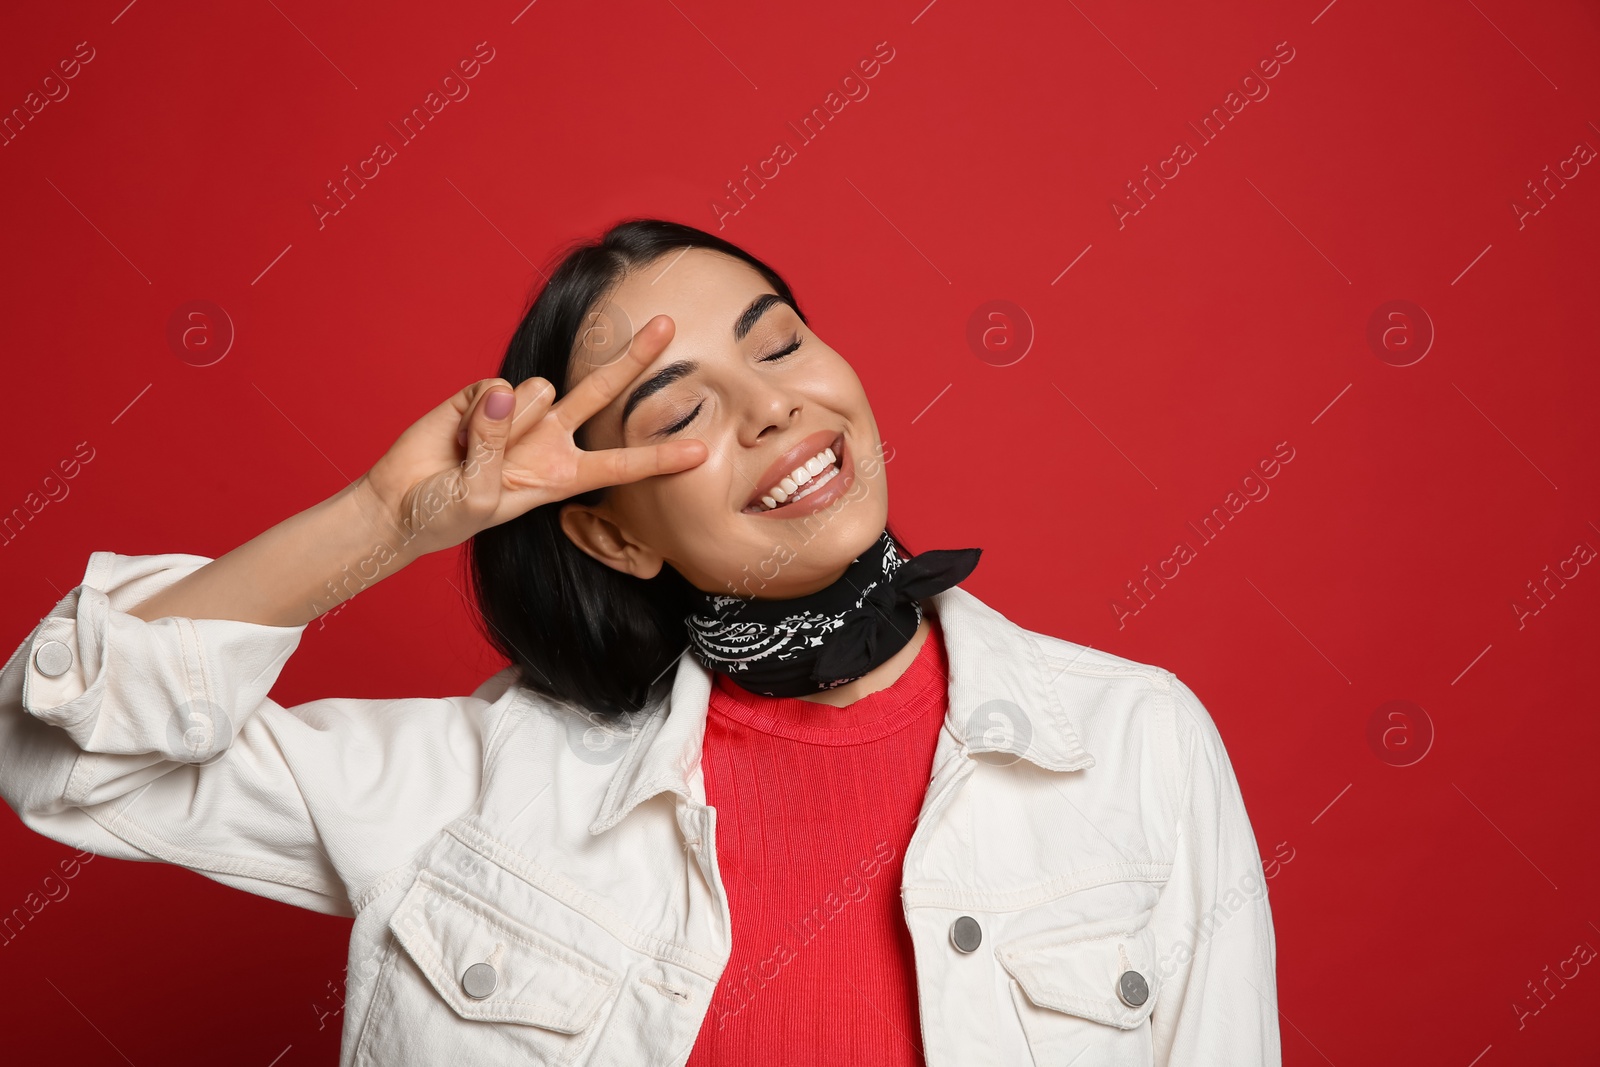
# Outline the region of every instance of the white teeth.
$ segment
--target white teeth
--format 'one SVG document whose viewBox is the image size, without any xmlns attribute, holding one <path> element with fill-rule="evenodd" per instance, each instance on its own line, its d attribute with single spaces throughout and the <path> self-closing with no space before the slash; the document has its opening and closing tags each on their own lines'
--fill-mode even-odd
<svg viewBox="0 0 1600 1067">
<path fill-rule="evenodd" d="M 807 496 L 831 479 L 838 471 L 839 458 L 830 446 L 789 473 L 758 499 L 764 509 L 770 510 L 789 501 Z"/>
<path fill-rule="evenodd" d="M 796 495 L 795 499 L 803 499 L 819 489 L 838 474 L 838 470 L 830 468 L 828 472 L 811 482 Z"/>
</svg>

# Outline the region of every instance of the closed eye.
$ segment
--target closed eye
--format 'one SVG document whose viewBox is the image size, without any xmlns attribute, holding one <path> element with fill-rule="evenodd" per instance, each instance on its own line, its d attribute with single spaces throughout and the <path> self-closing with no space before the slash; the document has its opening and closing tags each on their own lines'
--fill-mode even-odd
<svg viewBox="0 0 1600 1067">
<path fill-rule="evenodd" d="M 654 436 L 668 435 L 679 432 L 689 426 L 697 416 L 704 402 L 702 402 L 680 421 L 664 429 Z M 800 348 L 803 342 L 803 337 L 797 337 L 794 341 L 783 349 L 762 357 L 758 361 L 763 362 L 781 359 L 793 353 Z"/>
<path fill-rule="evenodd" d="M 657 434 L 651 436 L 658 436 L 670 434 L 678 432 L 687 427 L 695 418 L 703 405 L 703 400 L 690 413 L 677 423 L 664 429 Z"/>
<path fill-rule="evenodd" d="M 790 345 L 783 349 L 761 358 L 759 361 L 765 362 L 782 358 L 796 351 L 801 346 L 803 338 L 797 337 Z"/>
</svg>

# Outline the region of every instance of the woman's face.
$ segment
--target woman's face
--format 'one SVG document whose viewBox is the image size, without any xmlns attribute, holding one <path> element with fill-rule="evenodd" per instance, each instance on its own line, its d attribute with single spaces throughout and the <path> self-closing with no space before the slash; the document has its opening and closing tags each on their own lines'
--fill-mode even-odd
<svg viewBox="0 0 1600 1067">
<path fill-rule="evenodd" d="M 776 599 L 798 596 L 828 585 L 883 532 L 887 517 L 887 488 L 879 434 L 861 383 L 848 362 L 808 329 L 756 270 L 736 258 L 693 247 L 632 271 L 590 315 L 569 364 L 566 390 L 619 356 L 636 331 L 658 314 L 670 316 L 675 328 L 669 344 L 609 404 L 579 429 L 577 444 L 591 450 L 694 438 L 707 444 L 707 459 L 690 469 L 609 487 L 599 505 L 566 504 L 561 511 L 563 528 L 576 545 L 605 564 L 642 578 L 654 577 L 666 562 L 703 592 Z M 819 471 L 802 484 L 792 472 L 808 464 Z M 813 460 L 831 446 L 834 459 Z"/>
</svg>

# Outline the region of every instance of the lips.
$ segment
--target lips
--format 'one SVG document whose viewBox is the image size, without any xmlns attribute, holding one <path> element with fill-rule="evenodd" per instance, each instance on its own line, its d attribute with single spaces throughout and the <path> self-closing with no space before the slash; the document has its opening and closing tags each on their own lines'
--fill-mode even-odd
<svg viewBox="0 0 1600 1067">
<path fill-rule="evenodd" d="M 832 430 L 819 430 L 801 439 L 775 459 L 757 481 L 756 486 L 744 507 L 746 511 L 753 507 L 762 511 L 761 497 L 774 485 L 812 457 L 832 446 L 837 456 L 842 452 L 843 432 Z"/>
</svg>

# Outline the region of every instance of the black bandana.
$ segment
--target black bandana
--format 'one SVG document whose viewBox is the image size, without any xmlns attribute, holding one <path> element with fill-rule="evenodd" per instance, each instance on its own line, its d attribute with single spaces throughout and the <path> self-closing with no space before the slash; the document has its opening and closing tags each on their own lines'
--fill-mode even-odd
<svg viewBox="0 0 1600 1067">
<path fill-rule="evenodd" d="M 776 697 L 794 697 L 829 689 L 854 681 L 891 658 L 910 641 L 922 619 L 920 600 L 960 583 L 974 570 L 982 549 L 930 550 L 902 560 L 886 529 L 874 545 L 855 559 L 838 581 L 823 589 L 796 598 L 769 600 L 699 592 L 697 609 L 685 619 L 694 656 L 709 670 L 727 675 L 748 691 Z"/>
</svg>

